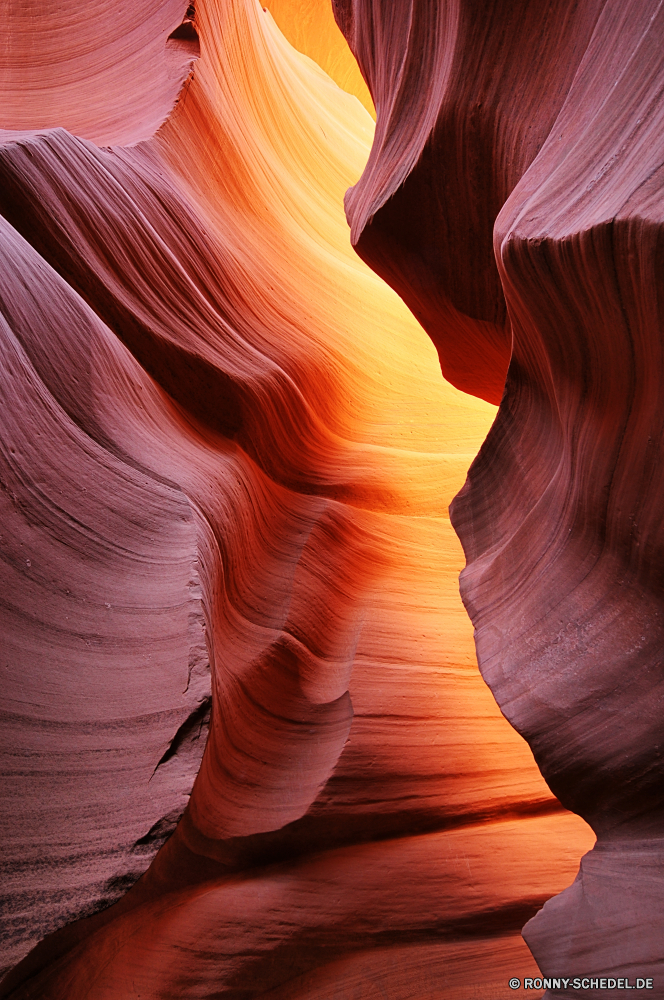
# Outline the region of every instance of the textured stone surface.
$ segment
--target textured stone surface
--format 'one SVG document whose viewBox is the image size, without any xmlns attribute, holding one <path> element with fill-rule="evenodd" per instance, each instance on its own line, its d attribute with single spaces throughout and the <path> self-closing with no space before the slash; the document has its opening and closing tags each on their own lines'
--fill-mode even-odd
<svg viewBox="0 0 664 1000">
<path fill-rule="evenodd" d="M 196 525 L 191 505 L 180 489 L 117 455 L 117 441 L 102 437 L 96 424 L 95 396 L 100 387 L 95 362 L 112 341 L 110 331 L 3 219 L 0 230 L 3 250 L 1 299 L 2 489 L 1 539 L 2 603 L 3 904 L 8 916 L 3 932 L 3 960 L 8 965 L 47 932 L 116 899 L 140 874 L 182 812 L 202 755 L 210 684 L 197 561 Z M 176 761 L 164 757 L 179 732 L 183 745 Z"/>
<path fill-rule="evenodd" d="M 660 865 L 662 821 L 660 404 L 664 20 L 658 2 L 551 4 L 334 2 L 337 15 L 372 89 L 377 110 L 377 136 L 365 174 L 346 199 L 349 220 L 359 252 L 402 293 L 430 332 L 450 380 L 486 398 L 499 400 L 502 380 L 487 392 L 487 374 L 505 371 L 509 341 L 513 352 L 497 419 L 451 509 L 468 561 L 461 578 L 461 592 L 474 624 L 480 668 L 508 719 L 527 739 L 544 776 L 563 804 L 585 817 L 600 837 L 571 888 L 546 905 L 524 932 L 543 970 L 652 978 L 662 995 Z M 494 331 L 505 322 L 504 368 L 496 367 Z"/>
<path fill-rule="evenodd" d="M 0 82 L 3 97 L 0 129 L 9 131 L 61 127 L 104 145 L 133 143 L 148 138 L 170 113 L 200 48 L 194 32 L 182 25 L 188 6 L 180 0 L 100 0 L 89 10 L 77 3 L 54 0 L 9 0 L 3 12 L 3 44 L 0 56 Z"/>
<path fill-rule="evenodd" d="M 6 116 L 0 149 L 2 389 L 10 416 L 1 427 L 8 531 L 3 536 L 3 623 L 8 779 L 1 830 L 9 855 L 9 951 L 3 996 L 52 998 L 334 996 L 434 997 L 441 980 L 459 997 L 502 995 L 508 975 L 535 973 L 518 931 L 546 900 L 571 882 L 594 836 L 583 821 L 563 810 L 541 778 L 526 744 L 506 722 L 476 669 L 471 626 L 458 596 L 457 577 L 464 560 L 447 511 L 497 411 L 442 381 L 435 350 L 405 305 L 352 251 L 341 202 L 368 159 L 374 124 L 362 106 L 284 39 L 270 13 L 249 0 L 211 1 L 171 11 L 187 61 L 198 36 L 201 55 L 173 113 L 154 136 L 161 56 L 140 50 L 154 87 L 136 83 L 125 113 L 132 135 L 106 131 L 106 110 L 120 109 L 122 94 L 109 85 L 76 90 L 77 121 L 64 103 L 53 116 Z M 136 24 L 147 24 L 152 6 L 135 4 Z M 114 906 L 106 906 L 142 872 L 142 876 Z M 187 804 L 176 830 L 149 864 Z"/>
<path fill-rule="evenodd" d="M 376 134 L 368 164 L 359 183 L 346 194 L 346 206 L 353 242 L 359 254 L 399 292 L 435 342 L 445 377 L 457 387 L 499 404 L 510 354 L 511 332 L 492 244 L 493 223 L 502 205 L 545 141 L 575 74 L 601 7 L 601 0 L 572 4 L 565 0 L 548 4 L 545 12 L 538 0 L 484 0 L 480 2 L 408 0 L 400 3 L 334 0 L 335 12 L 367 80 L 377 108 Z"/>
<path fill-rule="evenodd" d="M 291 44 L 299 51 L 313 59 L 341 88 L 357 97 L 375 119 L 375 111 L 369 91 L 357 63 L 335 21 L 331 3 L 327 0 L 267 0 L 265 7 L 274 18 L 277 25 Z"/>
</svg>

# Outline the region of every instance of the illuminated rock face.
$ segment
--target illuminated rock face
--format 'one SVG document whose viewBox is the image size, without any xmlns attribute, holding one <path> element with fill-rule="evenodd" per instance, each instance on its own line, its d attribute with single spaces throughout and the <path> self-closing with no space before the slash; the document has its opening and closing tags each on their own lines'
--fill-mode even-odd
<svg viewBox="0 0 664 1000">
<path fill-rule="evenodd" d="M 273 16 L 277 25 L 294 48 L 312 58 L 341 88 L 357 97 L 375 119 L 375 111 L 369 91 L 357 63 L 335 21 L 332 6 L 329 0 L 267 0 L 264 6 Z"/>
<path fill-rule="evenodd" d="M 587 819 L 600 838 L 573 887 L 545 906 L 524 933 L 545 973 L 580 972 L 662 978 L 662 719 L 661 715 L 662 583 L 662 269 L 664 126 L 662 60 L 664 15 L 656 2 L 556 4 L 499 4 L 439 3 L 373 4 L 338 0 L 335 11 L 370 85 L 377 109 L 377 135 L 367 169 L 345 202 L 357 249 L 407 300 L 435 340 L 449 379 L 487 398 L 498 330 L 505 329 L 514 344 L 505 390 L 495 423 L 451 512 L 468 560 L 460 581 L 462 596 L 475 626 L 479 665 L 506 717 L 525 736 L 550 787 L 564 804 Z M 457 326 L 441 320 L 455 309 L 463 316 Z"/>
<path fill-rule="evenodd" d="M 562 810 L 542 780 L 526 744 L 505 721 L 476 669 L 471 626 L 457 594 L 463 557 L 447 511 L 495 417 L 495 407 L 442 381 L 434 347 L 401 301 L 352 251 L 342 207 L 344 191 L 358 181 L 371 147 L 374 123 L 358 101 L 285 41 L 270 13 L 250 0 L 198 1 L 195 13 L 183 5 L 133 4 L 134 34 L 100 7 L 98 43 L 83 32 L 62 35 L 43 5 L 43 38 L 2 77 L 15 102 L 0 123 L 0 274 L 2 519 L 3 755 L 2 835 L 10 874 L 3 996 L 48 998 L 372 996 L 468 999 L 469 984 L 498 992 L 511 975 L 536 974 L 518 930 L 550 896 L 569 885 L 594 837 L 582 820 Z M 57 80 L 41 96 L 30 88 L 60 44 Z M 176 85 L 200 47 L 200 58 L 175 107 Z M 273 5 L 286 30 L 299 5 Z M 103 36 L 115 57 L 89 64 Z M 125 56 L 141 67 L 137 77 L 121 70 Z"/>
</svg>

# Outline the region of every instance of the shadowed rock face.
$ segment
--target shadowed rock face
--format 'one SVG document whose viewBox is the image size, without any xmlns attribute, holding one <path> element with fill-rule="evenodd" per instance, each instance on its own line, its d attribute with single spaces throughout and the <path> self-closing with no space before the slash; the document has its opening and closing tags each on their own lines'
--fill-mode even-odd
<svg viewBox="0 0 664 1000">
<path fill-rule="evenodd" d="M 601 0 L 573 4 L 566 0 L 543 6 L 535 0 L 426 3 L 421 0 L 368 4 L 336 1 L 334 10 L 369 84 L 377 109 L 376 134 L 368 164 L 358 184 L 345 197 L 353 244 L 360 255 L 400 293 L 433 339 L 445 377 L 459 388 L 499 404 L 511 350 L 511 331 L 492 244 L 493 223 L 502 205 L 547 138 L 583 55 L 601 7 Z"/>
<path fill-rule="evenodd" d="M 544 974 L 593 973 L 654 977 L 658 995 L 663 995 L 661 878 L 662 796 L 662 431 L 662 273 L 664 136 L 662 51 L 664 18 L 658 2 L 598 3 L 535 5 L 405 3 L 400 6 L 338 1 L 336 16 L 362 66 L 377 107 L 376 138 L 367 169 L 345 202 L 357 250 L 404 296 L 434 338 L 448 379 L 486 397 L 487 369 L 496 376 L 494 330 L 504 327 L 512 341 L 512 356 L 497 418 L 451 511 L 468 560 L 461 577 L 461 593 L 474 624 L 480 668 L 508 719 L 528 741 L 547 783 L 566 806 L 586 818 L 600 838 L 571 889 L 549 902 L 524 931 Z M 463 326 L 447 320 L 453 307 L 463 316 Z"/>
<path fill-rule="evenodd" d="M 374 123 L 359 102 L 286 42 L 269 13 L 251 0 L 200 1 L 196 7 L 146 2 L 126 7 L 106 3 L 75 32 L 64 32 L 66 4 L 11 8 L 23 55 L 4 67 L 8 101 L 0 138 L 0 394 L 3 758 L 2 841 L 7 863 L 2 996 L 79 1000 L 357 996 L 428 1000 L 503 992 L 510 975 L 537 974 L 518 931 L 547 899 L 569 885 L 594 837 L 584 821 L 564 810 L 542 780 L 525 741 L 507 724 L 476 669 L 471 627 L 457 593 L 463 557 L 447 511 L 495 417 L 495 407 L 442 381 L 434 347 L 401 301 L 352 251 L 341 201 L 369 158 Z M 471 283 L 450 280 L 448 314 L 500 346 L 507 320 L 490 267 L 475 309 Z M 576 13 L 582 28 L 551 22 L 580 62 L 595 15 Z M 558 114 L 574 70 L 554 64 L 549 73 L 561 82 L 544 117 Z M 496 213 L 521 174 L 495 166 Z M 299 4 L 283 2 L 273 8 L 295 41 Z M 312 3 L 301 47 L 314 52 L 318 6 Z M 419 53 L 449 38 L 422 22 Z M 390 127 L 398 144 L 398 128 L 427 128 L 405 108 Z M 200 46 L 200 57 L 168 120 L 180 82 Z M 498 386 L 503 377 L 478 350 L 476 359 Z M 329 11 L 320 10 L 321 38 L 329 32 Z"/>
</svg>

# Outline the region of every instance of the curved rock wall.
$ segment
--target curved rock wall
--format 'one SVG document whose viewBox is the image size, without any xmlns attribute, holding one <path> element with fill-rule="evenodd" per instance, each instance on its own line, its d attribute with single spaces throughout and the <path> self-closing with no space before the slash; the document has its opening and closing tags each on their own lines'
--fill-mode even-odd
<svg viewBox="0 0 664 1000">
<path fill-rule="evenodd" d="M 75 3 L 62 3 L 57 0 L 10 0 L 3 11 L 3 44 L 0 56 L 0 77 L 3 101 L 0 129 L 12 131 L 62 127 L 101 144 L 128 144 L 150 137 L 171 111 L 200 48 L 186 4 L 179 0 L 99 0 L 90 11 Z"/>
<path fill-rule="evenodd" d="M 475 626 L 479 666 L 509 721 L 526 737 L 547 782 L 563 803 L 589 821 L 600 841 L 583 861 L 575 885 L 545 906 L 524 932 L 545 974 L 652 978 L 662 995 L 660 880 L 654 874 L 661 862 L 661 723 L 660 441 L 662 170 L 664 143 L 662 50 L 664 23 L 658 2 L 551 4 L 543 15 L 539 4 L 407 3 L 400 5 L 336 1 L 336 13 L 371 87 L 377 110 L 376 138 L 367 168 L 345 202 L 357 249 L 408 301 L 436 342 L 445 374 L 456 384 L 497 401 L 503 381 L 487 392 L 487 373 L 504 374 L 511 340 L 511 359 L 498 416 L 451 511 L 467 557 L 460 590 Z M 505 329 L 502 370 L 494 363 L 497 328 Z M 422 86 L 413 52 L 421 49 L 428 89 Z"/>
<path fill-rule="evenodd" d="M 458 0 L 363 3 L 335 0 L 335 11 L 368 82 L 377 108 L 376 134 L 368 164 L 358 184 L 347 193 L 346 206 L 352 239 L 358 253 L 399 292 L 432 338 L 446 379 L 460 388 L 496 404 L 500 403 L 511 347 L 511 331 L 492 244 L 493 223 L 503 203 L 546 139 L 568 90 L 601 8 L 601 0 L 572 4 L 563 0 L 548 5 L 545 12 L 536 0 L 473 2 Z"/>
<path fill-rule="evenodd" d="M 586 824 L 560 807 L 538 773 L 527 745 L 504 720 L 475 667 L 471 629 L 456 590 L 462 555 L 447 510 L 495 416 L 496 408 L 441 381 L 435 350 L 401 301 L 351 250 L 341 202 L 369 157 L 374 122 L 358 102 L 284 39 L 271 15 L 250 0 L 198 1 L 195 12 L 177 4 L 167 28 L 188 61 L 197 45 L 201 56 L 168 121 L 146 142 L 165 106 L 151 101 L 163 68 L 146 34 L 137 82 L 124 121 L 134 132 L 105 131 L 107 110 L 121 107 L 122 94 L 109 85 L 83 92 L 77 75 L 86 35 L 71 35 L 59 70 L 89 118 L 72 119 L 72 105 L 31 105 L 0 121 L 0 207 L 4 256 L 0 288 L 7 421 L 3 421 L 3 620 L 8 794 L 2 796 L 9 921 L 2 996 L 59 998 L 323 996 L 384 989 L 391 999 L 448 995 L 466 1000 L 469 983 L 501 991 L 509 975 L 535 972 L 518 930 L 551 895 L 568 885 L 593 838 Z M 137 25 L 146 22 L 152 6 L 134 5 Z M 44 53 L 62 41 L 55 30 Z"/>
<path fill-rule="evenodd" d="M 98 346 L 111 338 L 110 332 L 25 241 L 2 219 L 2 458 L 3 814 L 4 895 L 3 959 L 6 964 L 23 956 L 26 946 L 61 924 L 112 902 L 139 876 L 183 809 L 202 755 L 210 687 L 199 579 L 195 515 L 180 487 L 127 462 L 98 430 L 94 403 Z M 178 761 L 163 759 L 178 731 L 183 741 Z"/>
<path fill-rule="evenodd" d="M 327 0 L 266 0 L 265 7 L 272 14 L 278 27 L 294 48 L 310 57 L 344 90 L 356 96 L 375 119 L 375 110 L 367 85 L 361 74 L 359 67 L 335 21 L 331 3 Z"/>
</svg>

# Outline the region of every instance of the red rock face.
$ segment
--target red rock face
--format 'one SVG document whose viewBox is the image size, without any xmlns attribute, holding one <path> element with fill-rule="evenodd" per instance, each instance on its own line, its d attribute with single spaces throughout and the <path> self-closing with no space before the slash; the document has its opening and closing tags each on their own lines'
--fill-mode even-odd
<svg viewBox="0 0 664 1000">
<path fill-rule="evenodd" d="M 504 993 L 509 976 L 538 975 L 519 930 L 546 900 L 569 885 L 594 838 L 589 827 L 552 797 L 525 742 L 504 719 L 476 667 L 471 626 L 457 593 L 463 558 L 447 509 L 494 419 L 496 407 L 443 381 L 431 342 L 400 300 L 352 251 L 341 202 L 348 186 L 363 205 L 376 177 L 397 193 L 399 155 L 416 171 L 426 158 L 429 126 L 440 132 L 437 157 L 464 116 L 447 99 L 456 36 L 470 39 L 455 80 L 468 81 L 476 28 L 445 12 L 411 30 L 408 66 L 419 64 L 419 99 L 411 76 L 397 106 L 389 94 L 405 56 L 399 46 L 405 5 L 364 50 L 376 58 L 378 137 L 370 158 L 373 122 L 361 104 L 285 41 L 270 13 L 250 1 L 104 4 L 72 33 L 62 4 L 12 10 L 3 82 L 9 96 L 0 124 L 1 509 L 3 748 L 2 835 L 8 870 L 0 995 L 15 998 L 186 998 L 455 997 Z M 445 369 L 452 381 L 497 399 L 507 362 L 508 318 L 488 239 L 494 218 L 548 135 L 590 41 L 599 10 L 550 11 L 545 25 L 525 6 L 519 17 L 496 11 L 481 30 L 512 91 L 463 138 L 470 151 L 477 131 L 495 152 L 469 235 L 432 194 L 430 212 L 406 197 L 393 236 L 374 231 L 378 265 L 431 331 L 440 355 L 467 329 L 468 351 Z M 479 500 L 458 500 L 457 519 L 472 518 L 474 538 L 504 529 L 503 493 L 472 487 Z M 514 47 L 495 35 L 501 16 L 540 45 L 516 82 L 509 77 Z M 471 476 L 520 473 L 496 449 L 504 408 Z M 450 174 L 455 210 L 480 188 L 464 180 L 462 152 Z M 512 104 L 525 87 L 541 118 L 534 139 Z M 363 23 L 359 8 L 337 12 L 359 54 Z M 475 245 L 484 255 L 477 295 L 466 264 Z M 316 4 L 305 32 L 287 34 L 314 53 Z M 527 698 L 518 724 L 539 753 Z M 525 472 L 520 496 L 533 497 L 543 480 Z M 285 30 L 299 5 L 273 4 Z M 420 86 L 424 67 L 438 83 L 434 101 Z M 562 896 L 531 925 L 546 931 Z M 538 90 L 529 77 L 534 64 L 552 81 Z M 193 76 L 178 90 L 200 46 Z M 421 175 L 433 186 L 432 159 Z"/>
<path fill-rule="evenodd" d="M 337 2 L 337 19 L 359 59 L 377 106 L 377 136 L 366 172 L 346 200 L 356 248 L 407 300 L 436 342 L 447 378 L 489 399 L 488 376 L 502 373 L 493 360 L 500 328 L 512 339 L 512 354 L 499 415 L 451 511 L 468 559 L 461 578 L 462 596 L 474 623 L 480 668 L 508 719 L 526 737 L 547 782 L 563 803 L 587 819 L 600 837 L 572 888 L 545 906 L 524 932 L 545 974 L 562 976 L 576 969 L 611 977 L 650 976 L 663 996 L 661 883 L 653 878 L 661 859 L 662 802 L 660 441 L 662 170 L 664 143 L 662 52 L 664 21 L 657 2 L 550 4 L 545 15 L 536 4 L 368 4 Z"/>
</svg>

